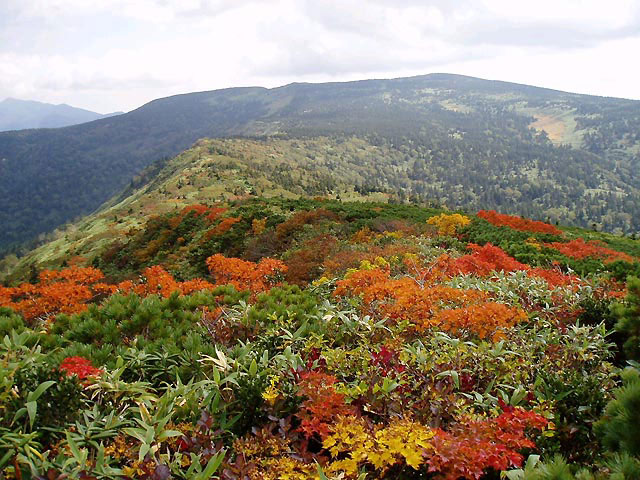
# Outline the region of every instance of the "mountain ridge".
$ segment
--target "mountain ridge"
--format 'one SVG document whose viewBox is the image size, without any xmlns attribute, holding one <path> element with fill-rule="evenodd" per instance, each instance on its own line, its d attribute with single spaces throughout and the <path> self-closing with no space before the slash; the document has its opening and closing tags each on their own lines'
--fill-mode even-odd
<svg viewBox="0 0 640 480">
<path fill-rule="evenodd" d="M 0 223 L 8 233 L 0 242 L 0 250 L 9 248 L 94 210 L 126 186 L 133 177 L 155 161 L 170 158 L 204 137 L 272 137 L 295 138 L 356 135 L 371 142 L 406 147 L 405 155 L 420 180 L 420 172 L 429 172 L 435 163 L 448 161 L 451 169 L 472 172 L 483 171 L 489 163 L 509 169 L 510 175 L 497 174 L 493 181 L 505 183 L 499 187 L 519 190 L 526 182 L 523 175 L 540 181 L 540 186 L 531 185 L 519 196 L 498 194 L 496 207 L 540 200 L 544 211 L 557 207 L 580 212 L 582 202 L 586 205 L 590 222 L 600 223 L 606 228 L 628 232 L 640 229 L 634 222 L 640 182 L 632 173 L 640 161 L 640 101 L 589 96 L 524 85 L 446 74 L 431 74 L 417 77 L 318 84 L 295 83 L 276 88 L 242 87 L 183 94 L 154 100 L 126 114 L 61 129 L 0 133 L 0 208 Z M 550 139 L 546 131 L 532 127 L 538 116 L 549 120 L 563 134 Z M 554 190 L 563 190 L 560 180 L 569 182 L 571 201 L 559 205 L 551 199 Z M 471 185 L 471 196 L 478 196 L 487 186 Z M 567 222 L 585 225 L 586 221 L 567 218 Z M 407 196 L 416 192 L 401 189 L 397 192 Z M 605 206 L 600 213 L 595 205 L 604 202 Z M 580 146 L 568 150 L 564 143 Z M 433 181 L 425 174 L 424 183 Z"/>
</svg>

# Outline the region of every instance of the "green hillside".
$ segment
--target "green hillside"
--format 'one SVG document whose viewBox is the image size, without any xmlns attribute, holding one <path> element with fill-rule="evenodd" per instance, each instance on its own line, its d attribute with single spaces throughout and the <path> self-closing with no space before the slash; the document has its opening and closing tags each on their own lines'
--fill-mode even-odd
<svg viewBox="0 0 640 480">
<path fill-rule="evenodd" d="M 0 133 L 0 249 L 18 249 L 22 243 L 92 211 L 121 190 L 143 169 L 177 154 L 202 137 L 240 137 L 293 140 L 328 138 L 329 146 L 355 138 L 378 149 L 374 161 L 380 166 L 375 178 L 363 178 L 360 189 L 385 191 L 401 198 L 418 197 L 453 208 L 493 208 L 577 225 L 629 232 L 638 232 L 639 179 L 635 173 L 639 162 L 640 102 L 572 94 L 534 87 L 446 74 L 434 74 L 402 79 L 319 84 L 293 84 L 273 89 L 247 88 L 195 93 L 156 100 L 130 113 L 82 125 L 58 129 Z M 342 157 L 323 163 L 327 169 L 353 167 L 351 153 L 345 151 Z M 317 179 L 314 188 L 328 189 L 323 180 Z M 308 153 L 322 159 L 325 152 Z"/>
<path fill-rule="evenodd" d="M 17 276 L 24 275 L 32 265 L 60 265 L 63 259 L 75 255 L 91 258 L 114 239 L 133 233 L 153 215 L 173 212 L 192 204 L 222 202 L 249 197 L 294 198 L 307 195 L 346 200 L 368 200 L 397 203 L 409 200 L 431 206 L 477 210 L 491 208 L 510 213 L 527 212 L 530 217 L 562 223 L 573 221 L 591 226 L 587 214 L 581 217 L 561 203 L 570 203 L 578 191 L 561 184 L 561 178 L 544 183 L 535 178 L 526 178 L 526 187 L 542 189 L 544 185 L 555 193 L 545 198 L 557 200 L 552 205 L 530 199 L 528 204 L 514 204 L 502 208 L 496 198 L 527 197 L 512 187 L 503 186 L 512 176 L 505 172 L 506 166 L 496 161 L 477 171 L 473 179 L 461 172 L 449 169 L 447 163 L 434 160 L 429 170 L 425 168 L 416 173 L 416 162 L 401 149 L 385 144 L 376 145 L 358 136 L 333 136 L 298 139 L 273 138 L 260 140 L 239 139 L 201 140 L 195 146 L 172 159 L 152 167 L 134 179 L 125 191 L 113 199 L 99 212 L 51 235 L 50 241 L 21 258 L 15 269 Z M 472 193 L 473 184 L 486 185 L 486 190 L 477 195 Z M 13 268 L 16 261 L 13 257 L 6 260 L 4 269 Z"/>
</svg>

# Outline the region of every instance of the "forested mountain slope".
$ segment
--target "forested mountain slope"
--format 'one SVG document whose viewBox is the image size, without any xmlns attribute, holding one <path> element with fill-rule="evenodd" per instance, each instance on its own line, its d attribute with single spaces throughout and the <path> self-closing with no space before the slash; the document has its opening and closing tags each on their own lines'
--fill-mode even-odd
<svg viewBox="0 0 640 480">
<path fill-rule="evenodd" d="M 504 162 L 494 161 L 477 170 L 474 182 L 487 190 L 475 197 L 470 194 L 471 180 L 461 172 L 449 169 L 446 160 L 431 163 L 430 168 L 416 174 L 415 161 L 401 150 L 388 144 L 374 145 L 362 138 L 341 136 L 300 139 L 205 139 L 169 161 L 154 166 L 135 178 L 126 190 L 114 198 L 99 211 L 51 235 L 50 241 L 19 259 L 8 258 L 0 268 L 0 273 L 13 271 L 11 278 L 24 278 L 32 268 L 58 267 L 71 257 L 80 257 L 89 262 L 115 241 L 131 237 L 158 215 L 171 214 L 195 204 L 217 204 L 260 197 L 275 199 L 295 199 L 310 196 L 331 199 L 337 192 L 340 199 L 351 201 L 375 201 L 385 203 L 398 203 L 398 192 L 415 192 L 403 197 L 433 207 L 464 205 L 472 212 L 488 207 L 497 209 L 496 193 L 508 199 L 514 190 L 503 186 L 510 178 L 510 170 Z M 562 210 L 532 197 L 525 203 L 501 209 L 510 212 L 528 212 L 530 217 L 541 219 L 543 214 L 552 213 L 554 222 L 577 218 L 567 209 Z M 557 205 L 570 203 L 576 191 L 559 187 L 562 180 L 558 175 L 548 186 Z M 618 243 L 616 236 L 601 237 L 598 232 L 580 232 L 581 235 Z M 450 188 L 452 182 L 461 184 L 459 188 Z M 529 184 L 537 184 L 537 179 L 528 179 Z M 435 198 L 438 202 L 428 202 L 428 198 Z"/>
<path fill-rule="evenodd" d="M 399 199 L 416 196 L 452 207 L 496 207 L 533 216 L 557 218 L 580 226 L 595 223 L 608 230 L 638 231 L 640 178 L 634 173 L 640 163 L 640 102 L 571 94 L 528 86 L 443 74 L 435 74 L 412 78 L 319 84 L 293 84 L 274 89 L 242 88 L 188 94 L 156 100 L 128 114 L 63 129 L 0 133 L 0 224 L 4 234 L 0 240 L 0 249 L 6 249 L 94 209 L 126 186 L 137 173 L 154 162 L 176 154 L 202 137 L 272 137 L 291 140 L 327 137 L 329 144 L 355 140 L 379 149 L 375 157 L 365 159 L 377 174 L 356 184 L 360 189 L 393 192 Z M 346 167 L 363 160 L 344 152 L 339 159 L 307 152 L 318 160 L 319 168 Z M 340 182 L 333 188 L 325 188 L 325 194 L 340 195 Z"/>
</svg>

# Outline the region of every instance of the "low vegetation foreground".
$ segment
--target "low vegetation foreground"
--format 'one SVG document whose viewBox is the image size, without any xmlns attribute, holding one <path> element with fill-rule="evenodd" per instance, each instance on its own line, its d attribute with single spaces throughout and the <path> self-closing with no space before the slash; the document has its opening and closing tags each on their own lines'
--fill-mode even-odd
<svg viewBox="0 0 640 480">
<path fill-rule="evenodd" d="M 565 228 L 485 210 L 472 215 L 408 205 L 305 199 L 253 198 L 213 205 L 195 204 L 147 219 L 134 230 L 91 251 L 92 257 L 68 257 L 60 268 L 29 272 L 30 278 L 0 288 L 0 479 L 298 479 L 563 479 L 640 479 L 640 244 L 637 240 L 584 230 Z"/>
</svg>

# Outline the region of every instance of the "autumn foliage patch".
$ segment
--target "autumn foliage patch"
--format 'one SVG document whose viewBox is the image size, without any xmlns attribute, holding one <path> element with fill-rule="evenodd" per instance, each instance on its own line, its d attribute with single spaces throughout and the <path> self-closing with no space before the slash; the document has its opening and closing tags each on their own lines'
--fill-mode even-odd
<svg viewBox="0 0 640 480">
<path fill-rule="evenodd" d="M 542 430 L 549 422 L 540 415 L 520 408 L 508 407 L 507 411 L 492 419 L 474 420 L 467 418 L 448 431 L 438 430 L 432 442 L 435 452 L 428 460 L 429 471 L 440 473 L 445 480 L 457 480 L 461 478 L 478 480 L 483 476 L 485 471 L 490 468 L 499 471 L 521 466 L 523 462 L 522 449 L 536 446 L 527 436 L 527 432 L 532 429 Z"/>
<path fill-rule="evenodd" d="M 390 278 L 390 271 L 380 268 L 360 270 L 351 273 L 343 280 L 337 282 L 334 296 L 357 295 L 362 297 L 364 311 L 389 318 L 396 322 L 407 321 L 414 323 L 417 329 L 422 331 L 432 328 L 436 328 L 453 333 L 460 334 L 468 332 L 481 338 L 492 337 L 497 338 L 501 336 L 504 329 L 511 327 L 527 318 L 526 314 L 521 310 L 492 302 L 486 293 L 476 290 L 464 290 L 436 284 L 424 284 L 412 277 Z M 429 270 L 427 275 L 432 276 L 434 271 Z M 421 276 L 424 281 L 426 274 Z"/>
<path fill-rule="evenodd" d="M 501 249 L 489 243 L 482 246 L 471 244 L 468 246 L 472 251 L 472 253 L 458 258 L 454 260 L 447 257 L 447 266 L 445 267 L 450 274 L 469 274 L 481 276 L 488 276 L 495 272 L 505 272 L 526 271 L 528 276 L 542 278 L 552 287 L 572 285 L 576 285 L 580 283 L 579 277 L 565 273 L 556 268 L 547 269 L 539 267 L 533 268 L 516 260 Z"/>
<path fill-rule="evenodd" d="M 0 306 L 8 307 L 20 313 L 28 320 L 39 318 L 45 319 L 60 313 L 77 313 L 86 309 L 88 302 L 110 288 L 106 285 L 98 282 L 105 277 L 100 270 L 90 267 L 84 268 L 73 267 L 57 271 L 45 270 L 40 273 L 36 284 L 24 283 L 16 287 L 0 287 Z"/>
<path fill-rule="evenodd" d="M 60 364 L 60 369 L 70 375 L 76 375 L 79 379 L 83 380 L 89 377 L 98 376 L 104 371 L 91 365 L 91 361 L 83 357 L 75 357 L 66 357 Z"/>
<path fill-rule="evenodd" d="M 227 258 L 219 254 L 209 257 L 206 261 L 207 266 L 215 281 L 215 285 L 232 285 L 239 290 L 249 290 L 254 293 L 264 292 L 277 285 L 282 281 L 284 275 L 287 271 L 287 267 L 283 262 L 274 259 L 264 258 L 260 262 L 256 263 L 235 258 Z"/>
<path fill-rule="evenodd" d="M 590 257 L 604 260 L 606 262 L 612 262 L 618 260 L 625 261 L 631 263 L 635 261 L 633 257 L 629 255 L 606 247 L 600 243 L 595 241 L 586 241 L 580 237 L 569 242 L 564 243 L 560 242 L 555 242 L 544 244 L 548 247 L 556 250 L 569 257 L 580 259 Z"/>
<path fill-rule="evenodd" d="M 477 216 L 486 220 L 490 223 L 497 226 L 505 226 L 516 230 L 537 233 L 541 233 L 554 235 L 558 235 L 562 234 L 562 231 L 552 225 L 540 221 L 536 221 L 516 216 L 498 213 L 493 210 L 488 211 L 484 210 L 480 210 L 477 214 Z"/>
</svg>

